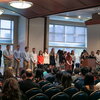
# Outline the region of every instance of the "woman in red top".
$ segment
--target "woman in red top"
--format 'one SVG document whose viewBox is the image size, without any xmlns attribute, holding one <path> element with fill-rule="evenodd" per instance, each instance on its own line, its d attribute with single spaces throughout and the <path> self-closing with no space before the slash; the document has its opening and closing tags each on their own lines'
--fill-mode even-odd
<svg viewBox="0 0 100 100">
<path fill-rule="evenodd" d="M 70 56 L 70 52 L 68 52 L 66 58 L 66 63 L 65 70 L 72 70 L 72 57 Z"/>
<path fill-rule="evenodd" d="M 37 58 L 38 62 L 37 61 L 38 67 L 39 68 L 43 68 L 44 60 L 44 58 L 42 50 L 40 50 Z"/>
</svg>

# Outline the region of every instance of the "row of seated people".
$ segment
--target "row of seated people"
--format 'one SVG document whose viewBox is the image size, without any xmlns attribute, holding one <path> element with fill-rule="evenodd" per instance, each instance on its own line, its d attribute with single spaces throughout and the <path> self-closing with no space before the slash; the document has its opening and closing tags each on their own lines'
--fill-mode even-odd
<svg viewBox="0 0 100 100">
<path fill-rule="evenodd" d="M 1 75 L 0 77 L 1 81 L 0 86 L 1 84 L 1 100 L 18 100 L 23 99 L 23 100 L 27 99 L 32 100 L 52 100 L 62 100 L 60 99 L 69 100 L 84 100 L 96 100 L 100 99 L 100 77 L 99 72 L 93 71 L 87 68 L 87 67 L 80 68 L 82 69 L 76 68 L 74 71 L 74 75 L 70 70 L 66 71 L 58 70 L 57 68 L 51 69 L 46 68 L 44 69 L 35 69 L 33 73 L 31 69 L 23 70 L 21 71 L 20 76 L 21 77 L 14 77 L 12 68 L 9 68 L 5 70 L 4 76 Z M 95 96 L 94 97 L 94 92 L 97 95 Z M 43 96 L 44 98 L 44 99 L 42 98 Z M 58 96 L 58 99 L 57 98 Z"/>
</svg>

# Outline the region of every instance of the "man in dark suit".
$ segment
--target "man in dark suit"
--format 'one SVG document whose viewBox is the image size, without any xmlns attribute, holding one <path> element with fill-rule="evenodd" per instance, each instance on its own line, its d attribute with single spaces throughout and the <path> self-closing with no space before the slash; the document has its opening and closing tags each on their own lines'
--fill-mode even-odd
<svg viewBox="0 0 100 100">
<path fill-rule="evenodd" d="M 24 80 L 20 82 L 19 83 L 20 88 L 23 93 L 24 93 L 28 90 L 32 88 L 36 88 L 37 87 L 38 88 L 39 87 L 38 84 L 37 84 L 32 81 L 33 77 L 33 74 L 31 69 L 27 69 L 26 72 L 26 80 Z"/>
<path fill-rule="evenodd" d="M 1 66 L 1 62 L 2 56 L 1 45 L 0 46 L 0 68 Z"/>
</svg>

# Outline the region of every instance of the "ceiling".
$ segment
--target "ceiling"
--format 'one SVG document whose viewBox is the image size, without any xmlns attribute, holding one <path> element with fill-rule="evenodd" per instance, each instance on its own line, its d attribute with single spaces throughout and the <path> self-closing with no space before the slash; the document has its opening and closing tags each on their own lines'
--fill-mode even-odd
<svg viewBox="0 0 100 100">
<path fill-rule="evenodd" d="M 27 18 L 31 18 L 42 17 L 50 15 L 55 14 L 66 12 L 70 12 L 71 11 L 83 9 L 88 8 L 96 7 L 100 6 L 100 0 L 27 0 L 32 2 L 35 4 L 30 8 L 22 10 L 13 8 L 9 6 L 9 1 L 14 1 L 12 0 L 0 0 L 0 7 L 8 9 L 13 11 L 17 13 L 22 15 Z M 77 16 L 77 13 L 73 13 L 76 14 Z M 64 13 L 67 14 L 69 13 Z M 88 13 L 87 11 L 86 13 Z M 81 15 L 81 12 L 80 13 Z M 71 16 L 71 13 L 70 14 Z"/>
</svg>

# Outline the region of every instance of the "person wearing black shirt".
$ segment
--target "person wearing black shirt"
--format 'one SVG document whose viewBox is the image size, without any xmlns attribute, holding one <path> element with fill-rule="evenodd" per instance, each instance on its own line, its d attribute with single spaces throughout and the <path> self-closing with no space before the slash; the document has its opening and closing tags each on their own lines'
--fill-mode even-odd
<svg viewBox="0 0 100 100">
<path fill-rule="evenodd" d="M 1 62 L 2 56 L 1 45 L 0 46 L 0 68 L 1 66 Z"/>
<path fill-rule="evenodd" d="M 33 74 L 31 69 L 27 69 L 26 72 L 26 80 L 21 81 L 19 82 L 20 90 L 24 93 L 28 90 L 34 88 L 38 88 L 40 86 L 34 82 L 33 82 L 32 78 L 33 80 Z"/>
</svg>

